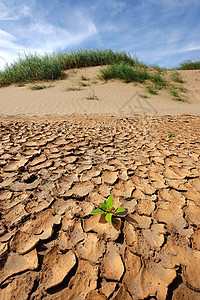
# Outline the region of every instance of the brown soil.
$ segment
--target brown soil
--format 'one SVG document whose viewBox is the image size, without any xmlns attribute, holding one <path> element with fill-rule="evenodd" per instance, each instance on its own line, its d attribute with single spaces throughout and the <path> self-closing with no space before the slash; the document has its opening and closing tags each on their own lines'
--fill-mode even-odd
<svg viewBox="0 0 200 300">
<path fill-rule="evenodd" d="M 98 116 L 54 117 L 45 118 L 33 117 L 0 117 L 0 123 L 0 248 L 0 299 L 78 299 L 116 299 L 171 299 L 175 300 L 188 299 L 200 299 L 200 142 L 200 116 L 151 116 L 143 118 L 131 118 Z M 90 216 L 90 212 L 108 197 L 113 192 L 114 203 L 116 207 L 121 206 L 128 209 L 128 216 L 117 219 L 114 226 L 106 222 L 102 215 Z M 174 133 L 174 137 L 168 137 L 169 132 Z"/>
</svg>

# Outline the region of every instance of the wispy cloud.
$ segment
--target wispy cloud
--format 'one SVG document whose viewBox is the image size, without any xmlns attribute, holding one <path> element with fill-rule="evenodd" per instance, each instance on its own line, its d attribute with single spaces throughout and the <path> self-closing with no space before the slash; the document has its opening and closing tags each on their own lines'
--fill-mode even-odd
<svg viewBox="0 0 200 300">
<path fill-rule="evenodd" d="M 40 53 L 51 52 L 74 49 L 79 47 L 94 48 L 109 48 L 128 51 L 134 56 L 136 54 L 139 59 L 151 64 L 160 64 L 164 66 L 172 66 L 177 64 L 180 60 L 191 59 L 195 56 L 199 56 L 200 24 L 199 20 L 200 10 L 200 4 L 199 0 L 138 0 L 131 1 L 127 0 L 107 0 L 109 1 L 89 0 L 72 0 L 64 1 L 60 0 L 50 1 L 45 0 L 43 1 L 29 0 L 28 5 L 26 0 L 0 0 L 0 68 L 5 64 L 5 60 L 10 63 L 14 59 L 22 52 L 36 52 Z"/>
<path fill-rule="evenodd" d="M 2 1 L 1 5 L 3 9 L 0 18 L 0 25 L 3 24 L 1 21 L 10 21 L 7 27 L 10 32 L 5 30 L 0 29 L 0 69 L 4 66 L 6 61 L 8 64 L 18 57 L 18 54 L 26 52 L 35 52 L 40 53 L 61 51 L 65 49 L 80 46 L 84 41 L 88 40 L 98 34 L 95 24 L 90 19 L 86 18 L 81 10 L 75 10 L 71 12 L 70 19 L 74 21 L 70 24 L 64 22 L 61 27 L 53 22 L 51 23 L 43 12 L 40 14 L 36 9 L 33 0 L 32 2 L 32 7 L 27 8 L 25 4 L 20 8 L 14 8 L 9 6 L 5 6 Z"/>
<path fill-rule="evenodd" d="M 1 0 L 0 5 L 0 20 L 9 21 L 13 21 L 21 19 L 19 18 L 30 16 L 31 12 L 31 8 L 34 4 L 34 2 L 33 1 L 29 1 L 28 5 L 23 2 L 25 1 L 21 0 L 14 1 L 10 0 L 6 1 L 5 0 Z"/>
</svg>

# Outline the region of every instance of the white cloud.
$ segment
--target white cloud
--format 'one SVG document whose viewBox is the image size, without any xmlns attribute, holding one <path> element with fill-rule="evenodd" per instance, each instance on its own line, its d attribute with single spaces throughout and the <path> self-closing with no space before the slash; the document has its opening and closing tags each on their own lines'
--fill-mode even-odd
<svg viewBox="0 0 200 300">
<path fill-rule="evenodd" d="M 74 26 L 67 28 L 62 28 L 43 21 L 43 22 L 32 23 L 28 30 L 28 36 L 26 36 L 26 44 L 33 48 L 39 48 L 44 49 L 47 51 L 53 51 L 62 50 L 69 47 L 73 47 L 79 45 L 84 41 L 98 34 L 96 27 L 94 23 L 90 21 L 86 21 L 82 15 L 80 15 L 79 20 L 79 25 L 75 29 Z"/>
<path fill-rule="evenodd" d="M 0 5 L 0 20 L 9 21 L 15 21 L 21 19 L 19 18 L 30 16 L 32 8 L 34 5 L 34 1 L 29 1 L 28 5 L 25 4 L 23 0 L 13 1 L 15 0 L 10 0 L 4 1 L 6 0 L 1 0 Z M 17 2 L 19 3 L 16 3 Z"/>
<path fill-rule="evenodd" d="M 116 15 L 122 11 L 122 10 L 126 5 L 126 3 L 121 1 L 113 1 L 111 2 L 113 7 L 112 15 Z"/>
<path fill-rule="evenodd" d="M 52 23 L 50 23 L 43 13 L 36 13 L 32 12 L 30 16 L 30 9 L 23 5 L 21 14 L 29 16 L 27 24 L 25 28 L 23 22 L 14 20 L 14 25 L 8 29 L 12 30 L 12 34 L 4 30 L 0 29 L 0 70 L 4 67 L 6 62 L 10 63 L 17 58 L 19 53 L 29 52 L 42 54 L 55 52 L 65 50 L 63 49 L 79 46 L 85 41 L 99 34 L 95 25 L 95 24 L 80 11 L 74 11 L 74 14 L 70 16 L 74 22 L 61 27 Z M 5 8 L 4 11 L 4 15 L 1 15 L 4 19 L 13 21 L 12 15 L 13 11 Z"/>
</svg>

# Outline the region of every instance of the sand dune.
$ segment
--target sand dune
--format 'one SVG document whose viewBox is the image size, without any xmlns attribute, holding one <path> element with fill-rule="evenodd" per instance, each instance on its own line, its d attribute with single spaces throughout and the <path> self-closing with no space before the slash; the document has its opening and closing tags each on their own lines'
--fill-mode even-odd
<svg viewBox="0 0 200 300">
<path fill-rule="evenodd" d="M 49 115 L 47 114 L 69 115 L 74 113 L 85 114 L 94 114 L 123 115 L 162 115 L 166 114 L 177 115 L 185 114 L 200 115 L 200 71 L 179 71 L 185 83 L 179 85 L 186 89 L 184 96 L 189 102 L 181 102 L 173 100 L 173 97 L 165 90 L 160 91 L 158 95 L 152 95 L 148 94 L 144 86 L 140 84 L 135 84 L 131 83 L 127 84 L 117 80 L 112 80 L 105 83 L 97 78 L 100 67 L 90 67 L 74 70 L 70 70 L 66 72 L 67 78 L 56 82 L 43 83 L 54 87 L 34 91 L 30 89 L 31 84 L 21 87 L 11 86 L 0 89 L 0 114 L 4 115 Z M 139 96 L 144 93 L 150 97 L 145 99 Z M 166 72 L 166 78 L 172 72 Z M 83 77 L 89 80 L 82 80 Z M 87 98 L 91 98 L 89 101 Z"/>
</svg>

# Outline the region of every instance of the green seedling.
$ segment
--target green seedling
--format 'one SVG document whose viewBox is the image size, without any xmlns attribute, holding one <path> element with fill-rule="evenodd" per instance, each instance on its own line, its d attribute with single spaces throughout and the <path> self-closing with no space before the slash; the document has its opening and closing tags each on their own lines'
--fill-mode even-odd
<svg viewBox="0 0 200 300">
<path fill-rule="evenodd" d="M 174 137 L 174 134 L 173 133 L 169 133 L 168 136 L 169 137 Z"/>
<path fill-rule="evenodd" d="M 94 210 L 90 213 L 91 215 L 100 214 L 106 214 L 105 218 L 107 222 L 111 222 L 113 221 L 112 219 L 114 215 L 125 211 L 127 210 L 121 207 L 116 208 L 118 209 L 114 209 L 113 198 L 113 194 L 111 194 L 108 199 L 109 200 L 105 200 L 104 203 L 99 203 L 100 209 L 96 209 Z"/>
</svg>

